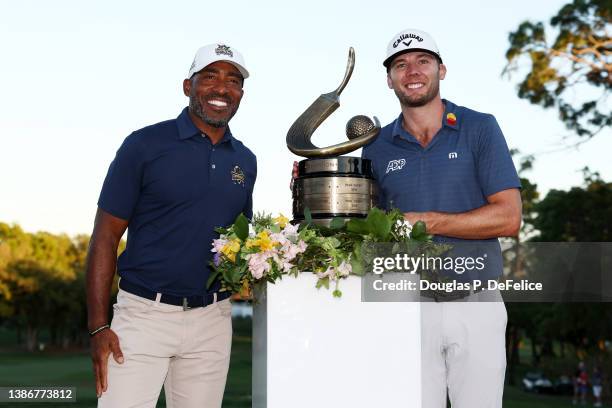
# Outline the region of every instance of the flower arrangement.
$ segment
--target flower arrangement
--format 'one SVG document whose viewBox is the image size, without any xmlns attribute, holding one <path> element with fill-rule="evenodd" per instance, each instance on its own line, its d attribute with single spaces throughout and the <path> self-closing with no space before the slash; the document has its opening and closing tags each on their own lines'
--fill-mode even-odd
<svg viewBox="0 0 612 408">
<path fill-rule="evenodd" d="M 222 289 L 248 295 L 255 282 L 266 281 L 274 283 L 285 275 L 297 276 L 301 271 L 310 271 L 318 276 L 317 288 L 334 286 L 333 294 L 336 298 L 342 296 L 338 286 L 339 281 L 351 274 L 364 275 L 364 244 L 388 242 L 394 243 L 431 242 L 431 236 L 426 233 L 426 226 L 422 221 L 411 226 L 398 209 L 387 212 L 373 208 L 364 219 L 357 218 L 346 221 L 340 218 L 333 219 L 328 228 L 313 224 L 310 213 L 306 211 L 306 220 L 300 224 L 294 225 L 283 215 L 273 218 L 269 215 L 257 214 L 251 222 L 242 214 L 238 216 L 233 225 L 216 229 L 221 236 L 213 242 L 211 251 L 215 253 L 212 264 L 213 271 L 208 282 L 209 288 L 217 278 L 221 280 Z"/>
</svg>

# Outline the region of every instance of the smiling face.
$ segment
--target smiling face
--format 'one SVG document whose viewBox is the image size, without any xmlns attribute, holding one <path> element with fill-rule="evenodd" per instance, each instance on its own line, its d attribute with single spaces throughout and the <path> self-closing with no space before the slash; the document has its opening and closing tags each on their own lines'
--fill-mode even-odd
<svg viewBox="0 0 612 408">
<path fill-rule="evenodd" d="M 435 99 L 439 97 L 439 81 L 445 77 L 446 69 L 444 65 L 439 63 L 435 56 L 425 52 L 411 52 L 400 55 L 393 60 L 389 66 L 387 81 L 389 88 L 393 89 L 402 106 L 409 107 L 420 107 L 426 105 Z"/>
<path fill-rule="evenodd" d="M 224 128 L 237 111 L 243 94 L 243 77 L 235 66 L 227 62 L 217 61 L 207 66 L 200 71 L 184 81 L 183 86 L 185 95 L 189 97 L 189 112 L 207 125 L 216 128 Z"/>
</svg>

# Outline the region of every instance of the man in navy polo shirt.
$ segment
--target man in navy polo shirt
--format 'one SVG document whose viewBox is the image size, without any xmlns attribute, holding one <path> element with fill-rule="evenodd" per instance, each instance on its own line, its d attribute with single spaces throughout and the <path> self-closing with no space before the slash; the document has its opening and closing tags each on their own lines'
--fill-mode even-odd
<svg viewBox="0 0 612 408">
<path fill-rule="evenodd" d="M 447 73 L 434 40 L 424 31 L 409 29 L 397 34 L 389 43 L 384 64 L 387 70 L 387 82 L 400 101 L 401 113 L 397 119 L 382 129 L 378 138 L 363 150 L 363 157 L 372 160 L 375 174 L 381 191 L 380 205 L 384 208 L 399 208 L 411 224 L 422 219 L 437 241 L 454 242 L 457 248 L 468 244 L 487 253 L 489 265 L 478 279 L 497 278 L 501 273 L 501 253 L 497 237 L 517 236 L 521 221 L 520 183 L 503 135 L 494 117 L 459 106 L 440 97 L 439 84 Z M 505 369 L 505 343 L 506 311 L 499 292 L 466 292 L 463 299 L 438 297 L 435 293 L 423 293 L 422 314 L 422 406 L 428 408 L 446 408 L 447 392 L 452 405 L 458 408 L 501 407 Z M 473 273 L 455 277 L 460 281 L 474 279 Z"/>
<path fill-rule="evenodd" d="M 176 118 L 137 130 L 125 139 L 109 169 L 101 191 L 88 257 L 87 286 L 88 320 L 99 407 L 155 407 L 163 385 L 168 407 L 220 407 L 228 371 L 231 342 L 231 307 L 228 292 L 218 292 L 219 286 L 206 290 L 215 227 L 230 225 L 240 212 L 252 217 L 252 194 L 256 176 L 256 158 L 229 130 L 228 123 L 237 111 L 243 94 L 243 82 L 248 76 L 242 56 L 237 50 L 224 44 L 213 44 L 199 48 L 183 85 L 184 94 L 189 97 L 189 106 Z M 120 277 L 119 291 L 112 321 L 109 327 L 108 314 L 111 285 L 116 268 Z M 117 262 L 117 248 L 126 227 L 128 231 L 127 245 Z"/>
</svg>

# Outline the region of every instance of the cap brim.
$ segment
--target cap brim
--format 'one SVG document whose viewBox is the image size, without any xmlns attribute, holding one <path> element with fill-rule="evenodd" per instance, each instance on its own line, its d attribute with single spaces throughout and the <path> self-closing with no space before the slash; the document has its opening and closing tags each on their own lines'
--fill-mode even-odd
<svg viewBox="0 0 612 408">
<path fill-rule="evenodd" d="M 250 74 L 249 74 L 248 70 L 238 63 L 232 60 L 224 59 L 220 59 L 212 61 L 211 62 L 197 70 L 198 71 L 194 70 L 189 76 L 190 79 L 193 75 L 194 75 L 202 70 L 207 66 L 216 62 L 223 61 L 223 62 L 227 62 L 235 66 L 238 70 L 244 79 L 248 78 Z"/>
<path fill-rule="evenodd" d="M 243 79 L 245 79 L 249 77 L 249 73 L 248 70 L 241 65 L 234 61 L 230 60 L 221 60 L 219 61 L 224 61 L 230 63 L 236 67 L 239 71 L 243 77 Z"/>
<path fill-rule="evenodd" d="M 421 48 L 409 48 L 411 49 L 406 49 L 393 54 L 386 59 L 384 60 L 383 65 L 385 68 L 389 68 L 390 63 L 397 57 L 404 54 L 412 52 L 425 52 L 437 58 L 437 59 L 441 64 L 443 63 L 441 57 L 436 53 L 430 50 Z"/>
</svg>

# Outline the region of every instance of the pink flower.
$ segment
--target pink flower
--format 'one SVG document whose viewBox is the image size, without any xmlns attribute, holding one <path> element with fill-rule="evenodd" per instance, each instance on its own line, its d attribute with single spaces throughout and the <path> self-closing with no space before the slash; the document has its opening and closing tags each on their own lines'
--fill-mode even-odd
<svg viewBox="0 0 612 408">
<path fill-rule="evenodd" d="M 288 241 L 283 245 L 282 250 L 284 254 L 285 259 L 290 261 L 294 259 L 298 254 L 302 253 L 306 250 L 307 246 L 303 240 L 299 240 L 298 244 L 294 244 Z"/>
<path fill-rule="evenodd" d="M 304 240 L 300 240 L 297 245 L 298 245 L 299 251 L 301 253 L 305 252 L 306 248 L 307 250 L 307 245 Z"/>
<path fill-rule="evenodd" d="M 299 224 L 293 225 L 289 223 L 288 222 L 282 232 L 286 237 L 293 237 L 297 235 L 298 234 Z"/>
<path fill-rule="evenodd" d="M 223 235 L 218 239 L 213 240 L 213 247 L 211 250 L 211 252 L 221 252 L 221 249 L 229 242 Z"/>
<path fill-rule="evenodd" d="M 326 271 L 322 272 L 317 272 L 317 276 L 321 279 L 326 278 L 324 277 L 329 277 L 330 280 L 335 280 L 334 271 L 335 273 L 334 267 L 330 266 L 329 266 Z"/>
<path fill-rule="evenodd" d="M 271 267 L 270 262 L 269 264 L 268 259 L 272 254 L 268 251 L 265 252 L 257 253 L 247 255 L 248 263 L 248 268 L 252 275 L 256 279 L 261 279 L 265 273 L 270 271 Z"/>
<path fill-rule="evenodd" d="M 282 245 L 289 241 L 287 239 L 282 233 L 273 233 L 270 235 L 270 239 L 279 243 Z"/>
</svg>

